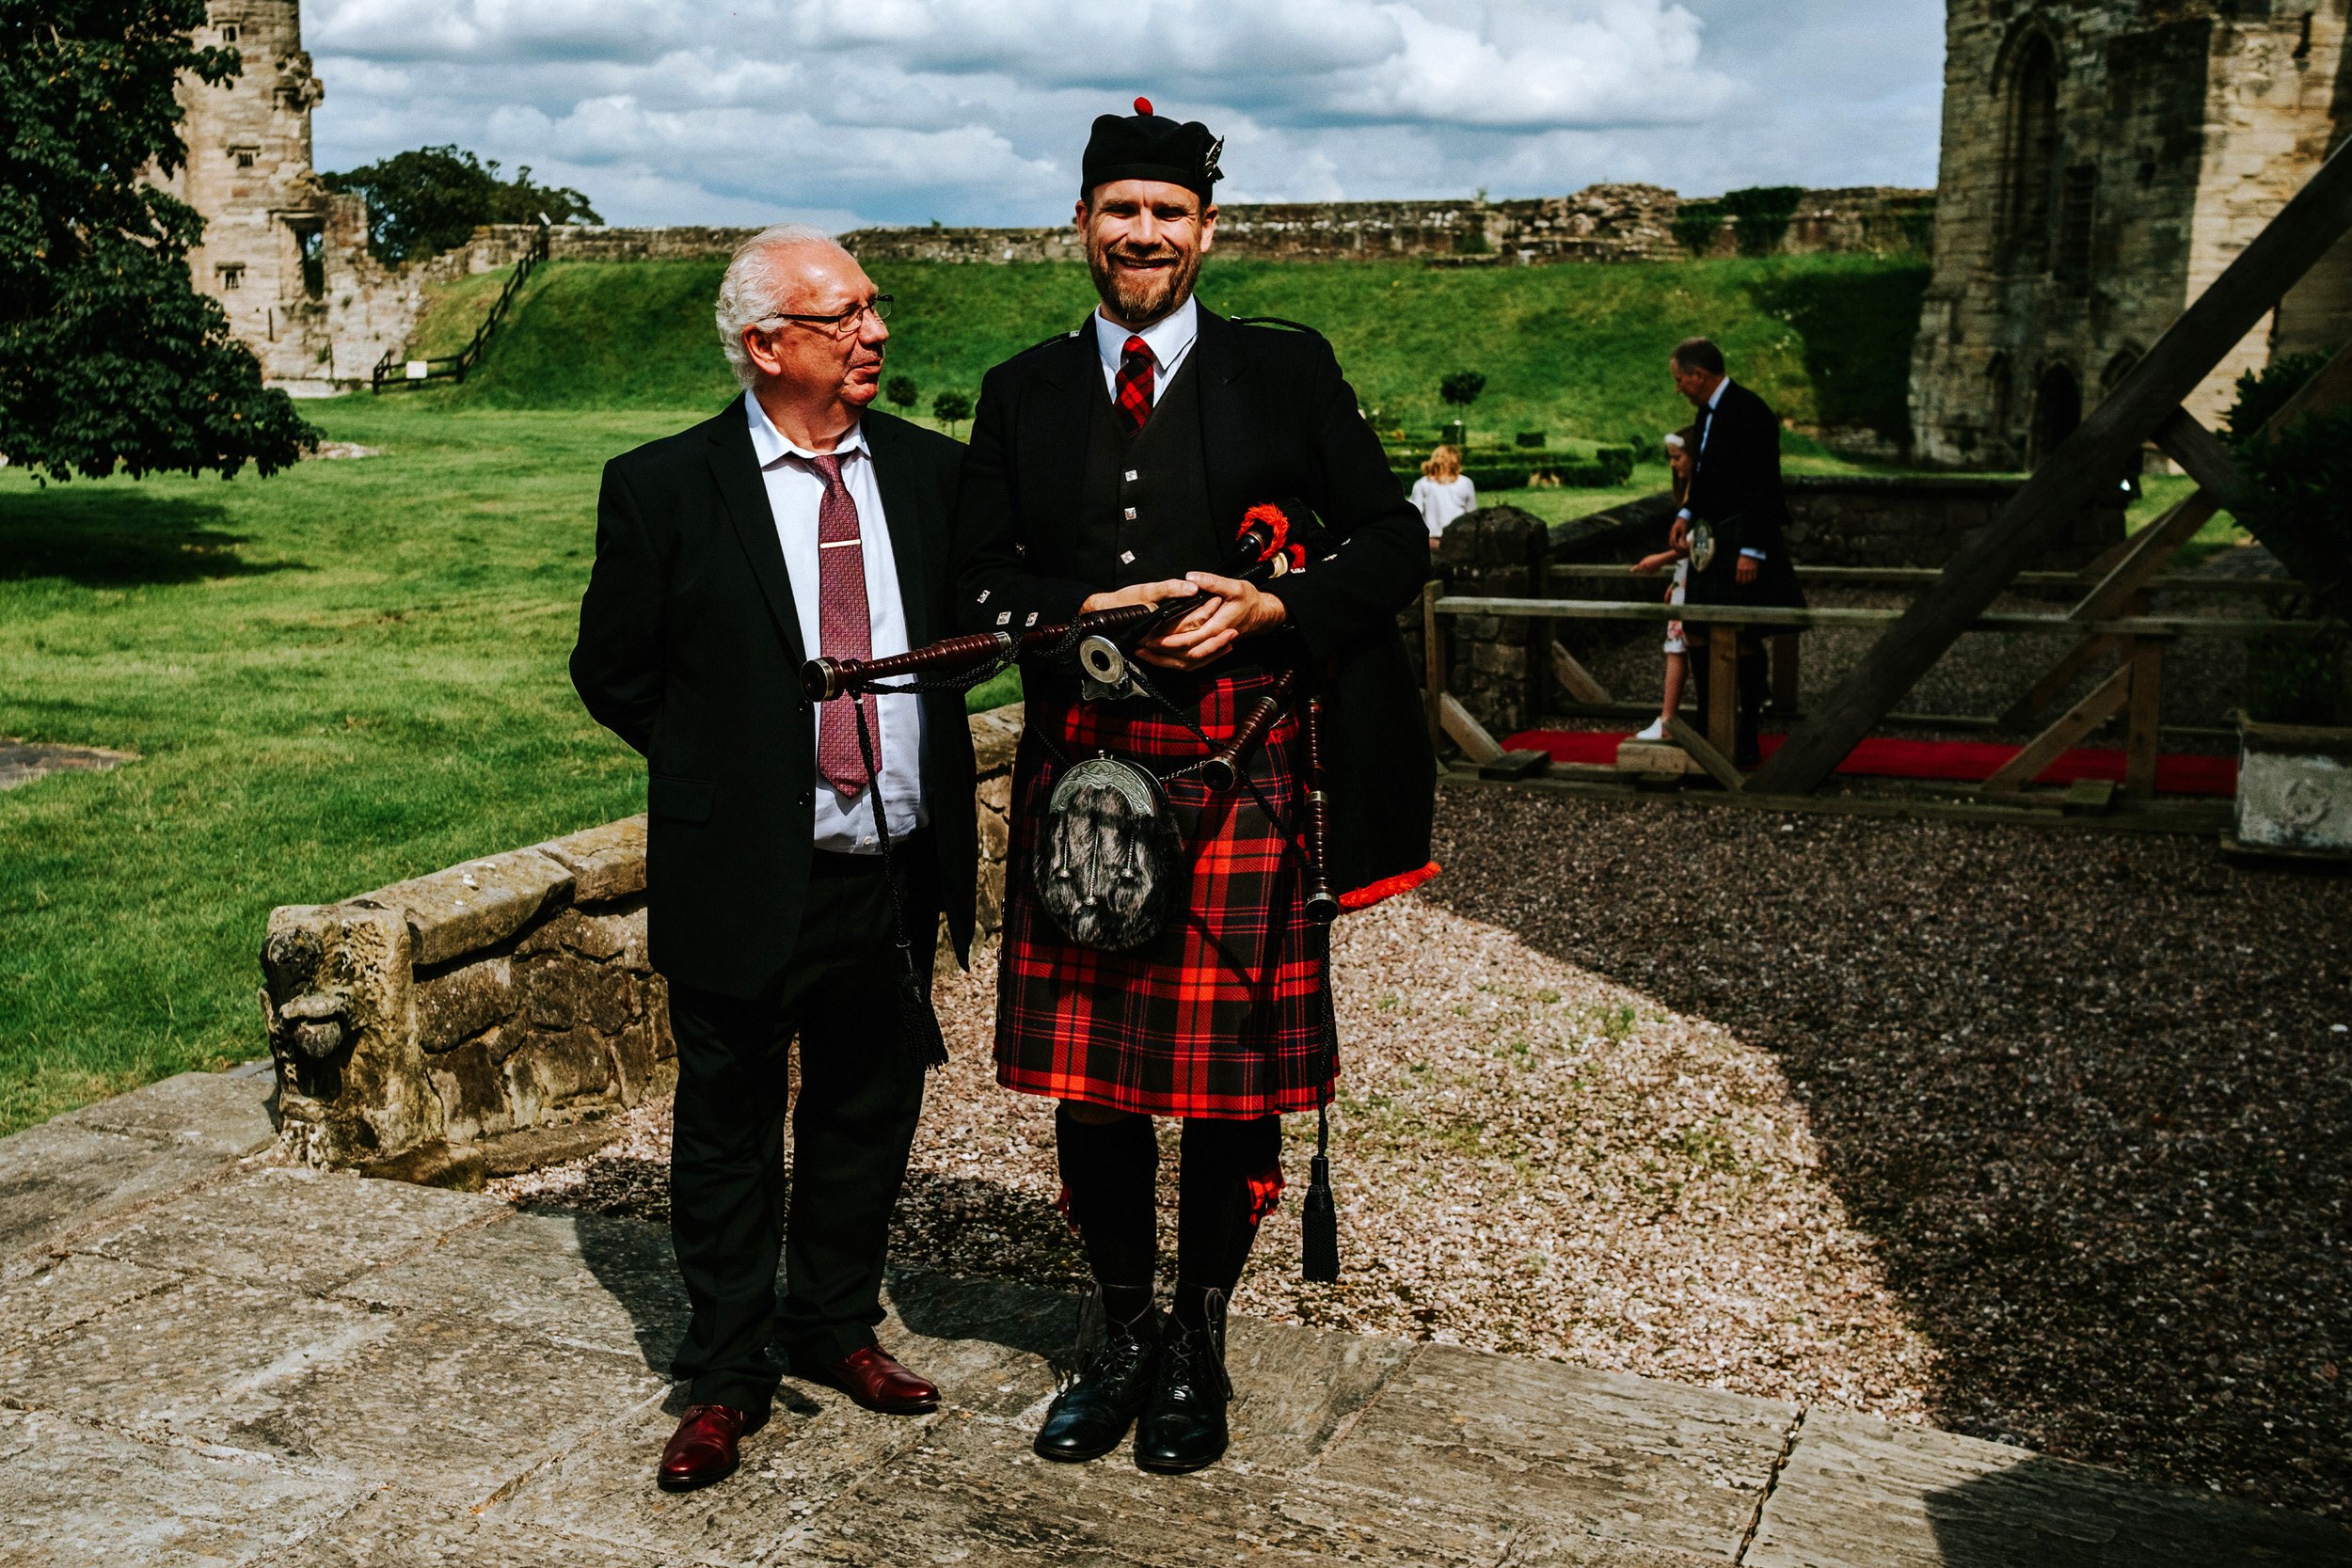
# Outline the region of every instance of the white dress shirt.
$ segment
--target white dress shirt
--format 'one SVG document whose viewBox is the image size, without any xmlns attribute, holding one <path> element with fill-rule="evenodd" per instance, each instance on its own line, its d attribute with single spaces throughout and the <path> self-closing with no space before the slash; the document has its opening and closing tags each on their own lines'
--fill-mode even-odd
<svg viewBox="0 0 2352 1568">
<path fill-rule="evenodd" d="M 1693 460 L 1693 477 L 1699 463 L 1703 461 L 1708 438 L 1712 433 L 1712 417 L 1719 405 L 1725 389 L 1732 384 L 1727 375 L 1719 379 L 1717 386 L 1705 404 L 1709 416 L 1700 434 L 1698 451 Z M 1744 546 L 1739 553 L 1742 556 L 1760 561 L 1765 560 L 1765 552 Z M 1690 509 L 1686 506 L 1679 510 L 1679 516 L 1687 522 L 1691 517 Z"/>
<path fill-rule="evenodd" d="M 826 485 L 809 463 L 819 454 L 794 445 L 778 432 L 754 394 L 744 396 L 751 436 L 788 575 L 803 644 L 811 657 L 829 651 L 820 647 L 818 513 Z M 871 655 L 878 657 L 909 651 L 909 633 L 891 541 L 870 453 L 859 424 L 841 437 L 831 455 L 840 458 L 840 476 L 858 512 L 870 626 Z M 906 834 L 930 822 L 920 780 L 922 720 L 919 699 L 912 695 L 883 696 L 877 700 L 877 753 L 892 834 Z M 878 854 L 870 787 L 852 800 L 844 800 L 820 775 L 816 781 L 814 843 L 820 849 Z M 820 704 L 809 721 L 813 752 L 821 717 Z"/>
<path fill-rule="evenodd" d="M 1130 336 L 1140 336 L 1153 356 L 1155 366 L 1152 387 L 1152 404 L 1175 374 L 1197 339 L 1199 321 L 1197 302 L 1190 296 L 1167 317 L 1137 333 L 1104 317 L 1099 309 L 1091 318 L 1107 391 L 1116 398 L 1118 372 L 1124 356 L 1124 345 Z"/>
</svg>

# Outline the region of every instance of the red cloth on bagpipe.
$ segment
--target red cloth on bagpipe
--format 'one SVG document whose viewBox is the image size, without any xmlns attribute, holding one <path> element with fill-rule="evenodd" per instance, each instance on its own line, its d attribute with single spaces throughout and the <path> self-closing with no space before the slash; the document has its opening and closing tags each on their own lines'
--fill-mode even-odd
<svg viewBox="0 0 2352 1568">
<path fill-rule="evenodd" d="M 997 1080 L 1012 1089 L 1154 1116 L 1245 1118 L 1315 1109 L 1328 1101 L 1337 1068 L 1327 1031 L 1327 933 L 1303 912 L 1304 862 L 1247 789 L 1215 792 L 1195 777 L 1166 774 L 1206 754 L 1199 737 L 1149 698 L 1109 703 L 1068 702 L 1033 690 L 1014 774 L 996 1033 Z M 1105 751 L 1159 773 L 1184 836 L 1185 884 L 1159 936 L 1137 950 L 1113 953 L 1071 942 L 1038 901 L 1029 872 L 1038 826 L 1059 768 L 1038 736 L 1041 729 L 1072 763 Z M 1277 678 L 1272 672 L 1181 680 L 1153 675 L 1214 744 L 1228 740 L 1253 702 Z M 1302 721 L 1295 710 L 1275 722 L 1248 761 L 1248 773 L 1282 821 L 1295 823 L 1305 794 Z"/>
</svg>

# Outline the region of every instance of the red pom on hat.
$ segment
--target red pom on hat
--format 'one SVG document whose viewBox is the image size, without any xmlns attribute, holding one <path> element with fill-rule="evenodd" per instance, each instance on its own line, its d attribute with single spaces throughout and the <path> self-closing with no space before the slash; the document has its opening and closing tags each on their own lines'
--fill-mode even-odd
<svg viewBox="0 0 2352 1568">
<path fill-rule="evenodd" d="M 1153 112 L 1152 105 L 1147 97 L 1139 96 L 1134 100 L 1134 109 L 1139 116 L 1151 116 Z"/>
</svg>

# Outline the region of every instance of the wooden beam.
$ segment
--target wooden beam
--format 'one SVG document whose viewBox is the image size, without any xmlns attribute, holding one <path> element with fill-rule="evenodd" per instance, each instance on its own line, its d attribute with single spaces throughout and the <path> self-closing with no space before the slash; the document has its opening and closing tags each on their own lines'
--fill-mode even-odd
<svg viewBox="0 0 2352 1568">
<path fill-rule="evenodd" d="M 1445 734 L 1453 739 L 1473 764 L 1482 765 L 1497 761 L 1504 755 L 1504 750 L 1451 693 L 1443 693 L 1439 699 L 1440 721 Z"/>
<path fill-rule="evenodd" d="M 2153 638 L 2133 639 L 2125 665 L 2129 674 L 2129 699 L 2125 745 L 2126 766 L 2124 791 L 2127 798 L 2143 801 L 2153 797 L 2158 749 L 2164 640 Z"/>
<path fill-rule="evenodd" d="M 1746 780 L 1723 751 L 1712 744 L 1686 721 L 1678 716 L 1666 721 L 1666 731 L 1682 748 L 1696 762 L 1726 790 L 1737 791 L 1744 788 Z"/>
<path fill-rule="evenodd" d="M 2158 446 L 2198 483 L 2201 491 L 2225 507 L 2238 495 L 2243 483 L 2232 455 L 2219 440 L 2183 409 L 2176 409 L 2159 425 L 2154 437 Z"/>
<path fill-rule="evenodd" d="M 1792 569 L 1802 583 L 1836 587 L 1906 587 L 1929 585 L 1942 576 L 1939 567 L 1847 567 L 1798 565 Z M 2220 594 L 2273 594 L 2307 592 L 2306 585 L 2290 577 L 2212 577 L 2188 574 L 2175 574 L 2151 578 L 2147 586 L 2157 591 Z M 2117 560 L 2145 536 L 2145 528 L 2117 544 L 2096 571 L 2027 571 L 2017 574 L 2012 588 L 2086 591 L 2099 583 Z M 1622 573 L 1613 566 L 1552 565 L 1547 567 L 1547 576 L 1552 582 L 1613 580 Z"/>
<path fill-rule="evenodd" d="M 1708 628 L 1707 635 L 1708 679 L 1705 693 L 1708 741 L 1719 752 L 1729 754 L 1735 751 L 1739 710 L 1738 664 L 1740 633 L 1736 626 L 1719 626 Z"/>
<path fill-rule="evenodd" d="M 1614 700 L 1606 688 L 1595 677 L 1555 639 L 1550 643 L 1550 656 L 1553 672 L 1562 686 L 1576 701 L 1591 703 L 1609 703 Z"/>
<path fill-rule="evenodd" d="M 1800 637 L 1795 631 L 1772 634 L 1766 640 L 1769 649 L 1772 705 L 1776 717 L 1784 720 L 1796 716 L 1800 704 Z"/>
<path fill-rule="evenodd" d="M 1755 786 L 1770 793 L 1805 793 L 1818 786 L 2013 578 L 2112 482 L 2126 459 L 2352 225 L 2352 145 L 2341 147 L 2163 334 L 2122 381 L 2038 469 L 1989 525 L 1963 542 L 1940 581 L 1922 595 L 1759 771 Z"/>
<path fill-rule="evenodd" d="M 2112 719 L 2128 702 L 2132 671 L 2128 664 L 2120 667 L 2098 688 L 2031 741 L 1979 786 L 1979 793 L 1990 796 L 2017 794 L 2064 752 Z"/>
<path fill-rule="evenodd" d="M 2214 494 L 2201 488 L 2170 508 L 2133 537 L 2130 549 L 2069 613 L 2069 619 L 2089 620 L 2111 615 L 2124 610 L 2125 602 L 2151 584 L 2159 567 L 2218 512 L 2220 503 Z"/>
<path fill-rule="evenodd" d="M 2038 680 L 2033 688 L 1998 717 L 1998 727 L 2008 727 L 2031 721 L 2055 704 L 2085 671 L 2103 658 L 2120 651 L 2121 640 L 2111 636 L 2097 635 L 2084 638 Z"/>
<path fill-rule="evenodd" d="M 1678 618 L 1693 625 L 1783 629 L 1832 626 L 1901 626 L 1911 611 L 1886 609 L 1711 605 L 1676 606 L 1643 601 L 1534 599 L 1450 595 L 1438 601 L 1438 613 L 1661 623 Z M 2334 623 L 2230 615 L 2198 616 L 2127 615 L 2079 621 L 2062 613 L 1989 612 L 1977 615 L 1960 629 L 1964 632 L 2078 632 L 2132 635 L 2200 635 L 2246 638 L 2280 630 L 2317 631 Z"/>
<path fill-rule="evenodd" d="M 1445 642 L 1442 626 L 1436 609 L 1442 592 L 1442 584 L 1434 578 L 1424 582 L 1422 595 L 1424 641 L 1424 698 L 1425 719 L 1433 751 L 1441 750 L 1444 735 L 1442 707 L 1445 692 Z"/>
</svg>

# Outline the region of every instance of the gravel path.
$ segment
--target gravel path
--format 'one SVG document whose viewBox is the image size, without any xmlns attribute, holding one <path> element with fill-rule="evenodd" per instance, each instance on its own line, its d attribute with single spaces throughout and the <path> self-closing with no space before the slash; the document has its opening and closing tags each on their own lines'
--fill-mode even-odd
<svg viewBox="0 0 2352 1568">
<path fill-rule="evenodd" d="M 1519 1352 L 1913 1419 L 2275 1503 L 2341 1514 L 2352 1491 L 2352 1426 L 2339 1364 L 2352 1343 L 2352 1251 L 2344 1227 L 2352 1059 L 2345 939 L 2352 931 L 2352 882 L 2233 871 L 2195 841 L 1727 812 L 1454 789 L 1441 798 L 1441 878 L 1422 895 L 1342 922 L 1337 943 L 1345 1063 L 1334 1129 L 1346 1275 L 1336 1288 L 1298 1281 L 1296 1212 L 1314 1125 L 1290 1120 L 1291 1196 L 1268 1227 L 1235 1306 L 1252 1316 Z M 914 1265 L 1073 1286 L 1083 1265 L 1056 1212 L 1049 1104 L 995 1089 L 988 1070 L 989 974 L 942 980 L 954 1065 L 934 1078 L 893 1256 Z M 516 1201 L 665 1214 L 666 1107 L 647 1107 L 602 1156 L 498 1184 Z"/>
</svg>

